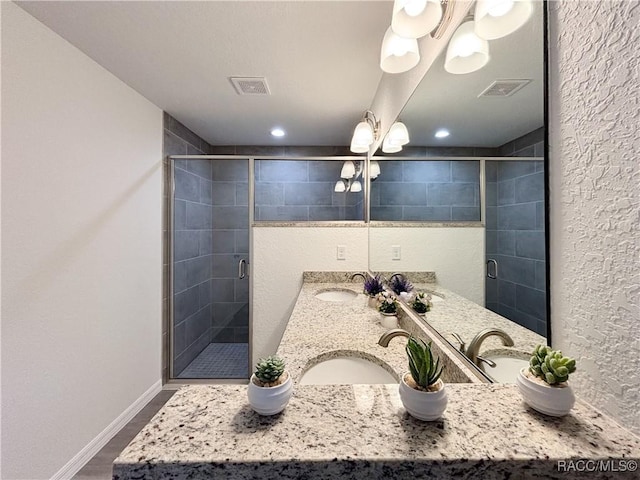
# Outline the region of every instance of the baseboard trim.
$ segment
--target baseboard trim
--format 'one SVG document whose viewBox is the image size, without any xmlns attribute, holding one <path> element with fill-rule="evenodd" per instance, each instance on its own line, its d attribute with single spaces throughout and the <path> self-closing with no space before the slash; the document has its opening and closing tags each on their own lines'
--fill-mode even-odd
<svg viewBox="0 0 640 480">
<path fill-rule="evenodd" d="M 83 448 L 57 472 L 51 478 L 51 480 L 66 480 L 70 479 L 96 455 L 114 436 L 162 390 L 162 381 L 158 380 L 100 433 Z"/>
</svg>

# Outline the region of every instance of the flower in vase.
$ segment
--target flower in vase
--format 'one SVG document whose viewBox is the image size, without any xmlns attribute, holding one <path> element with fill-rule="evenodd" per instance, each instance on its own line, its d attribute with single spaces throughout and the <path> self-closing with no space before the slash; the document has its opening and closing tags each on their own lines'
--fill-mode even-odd
<svg viewBox="0 0 640 480">
<path fill-rule="evenodd" d="M 432 304 L 431 300 L 432 296 L 424 292 L 418 292 L 415 296 L 410 302 L 410 305 L 413 310 L 420 314 L 426 313 L 426 312 L 430 311 Z"/>
<path fill-rule="evenodd" d="M 397 298 L 392 292 L 383 291 L 377 295 L 378 305 L 378 310 L 382 313 L 393 314 L 397 313 L 398 305 Z"/>
<path fill-rule="evenodd" d="M 380 293 L 384 291 L 383 285 L 380 279 L 380 275 L 377 275 L 368 279 L 364 282 L 364 293 L 370 297 L 374 297 Z"/>
</svg>

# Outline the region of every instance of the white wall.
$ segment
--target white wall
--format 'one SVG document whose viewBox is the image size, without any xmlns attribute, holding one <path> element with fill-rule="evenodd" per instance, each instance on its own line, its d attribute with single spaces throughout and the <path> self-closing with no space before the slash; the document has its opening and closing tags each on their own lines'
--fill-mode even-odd
<svg viewBox="0 0 640 480">
<path fill-rule="evenodd" d="M 252 235 L 252 265 L 253 299 L 252 368 L 258 359 L 274 353 L 277 349 L 300 290 L 304 271 L 366 271 L 368 262 L 367 227 L 254 227 Z M 336 260 L 336 245 L 346 245 L 346 260 Z"/>
<path fill-rule="evenodd" d="M 2 2 L 2 466 L 1 479 L 39 479 L 53 476 L 140 397 L 160 388 L 161 362 L 161 206 L 162 111 L 12 3 Z"/>
<path fill-rule="evenodd" d="M 371 258 L 370 269 L 374 271 L 435 271 L 438 284 L 484 307 L 485 291 L 484 284 L 485 266 L 485 231 L 484 227 L 414 228 L 390 228 L 376 227 L 370 229 L 370 254 Z M 392 245 L 401 246 L 401 260 L 392 260 Z"/>
<path fill-rule="evenodd" d="M 640 42 L 640 2 L 617 2 L 550 2 L 550 152 L 551 222 L 550 226 L 552 345 L 577 358 L 578 368 L 571 380 L 579 396 L 640 435 L 640 289 L 640 162 L 638 157 L 640 150 L 638 88 L 640 65 L 638 46 Z"/>
</svg>

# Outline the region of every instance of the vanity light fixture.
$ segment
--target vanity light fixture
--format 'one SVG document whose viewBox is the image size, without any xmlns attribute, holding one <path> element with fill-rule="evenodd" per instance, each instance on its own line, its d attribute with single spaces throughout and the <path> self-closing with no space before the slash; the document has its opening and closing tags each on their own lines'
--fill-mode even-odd
<svg viewBox="0 0 640 480">
<path fill-rule="evenodd" d="M 402 149 L 402 145 L 397 144 L 393 144 L 388 141 L 388 137 L 386 137 L 383 141 L 382 147 L 382 151 L 385 153 L 396 153 L 401 151 Z"/>
<path fill-rule="evenodd" d="M 489 60 L 489 46 L 488 41 L 479 37 L 475 32 L 475 24 L 474 20 L 469 20 L 462 23 L 455 32 L 452 37 L 447 48 L 445 63 L 444 67 L 447 72 L 454 74 L 466 74 L 478 70 L 487 64 Z"/>
<path fill-rule="evenodd" d="M 358 180 L 354 180 L 353 182 L 349 179 L 342 179 L 337 181 L 333 190 L 338 193 L 351 192 L 362 192 L 362 183 Z"/>
<path fill-rule="evenodd" d="M 436 28 L 440 22 L 443 14 L 442 7 L 440 0 L 395 0 L 393 8 L 392 21 L 391 25 L 393 32 L 403 37 L 410 38 L 418 38 L 428 34 Z"/>
<path fill-rule="evenodd" d="M 348 184 L 348 180 L 342 179 L 336 182 L 334 189 L 334 191 L 338 193 L 342 193 L 346 191 L 347 189 Z"/>
<path fill-rule="evenodd" d="M 439 139 L 448 137 L 450 134 L 451 133 L 447 130 L 445 129 L 440 129 L 436 131 L 434 136 Z"/>
<path fill-rule="evenodd" d="M 486 40 L 491 40 L 503 37 L 512 33 L 518 29 L 528 21 L 533 11 L 533 6 L 531 0 L 478 0 L 476 4 L 474 16 L 475 22 L 475 33 L 480 37 Z"/>
<path fill-rule="evenodd" d="M 370 163 L 370 169 L 369 176 L 372 180 L 376 178 L 380 175 L 381 171 L 380 166 L 378 161 L 372 160 Z"/>
<path fill-rule="evenodd" d="M 380 67 L 384 72 L 393 74 L 406 72 L 416 66 L 420 59 L 417 39 L 404 37 L 399 35 L 393 31 L 391 25 L 387 30 L 384 36 L 381 49 L 380 62 Z"/>
<path fill-rule="evenodd" d="M 383 141 L 382 149 L 384 153 L 396 153 L 402 150 L 402 146 L 410 142 L 408 130 L 405 125 L 400 121 L 396 121 L 389 130 Z"/>
<path fill-rule="evenodd" d="M 284 137 L 286 133 L 282 128 L 276 127 L 275 127 L 270 132 L 272 136 L 277 137 Z"/>
<path fill-rule="evenodd" d="M 392 145 L 398 145 L 402 146 L 407 144 L 410 140 L 408 131 L 406 126 L 401 121 L 397 121 L 393 123 L 387 134 L 385 139 Z"/>
<path fill-rule="evenodd" d="M 356 170 L 354 162 L 348 160 L 344 162 L 344 163 L 341 170 L 340 177 L 343 179 L 350 179 L 355 176 L 356 172 Z"/>
<path fill-rule="evenodd" d="M 354 131 L 351 142 L 350 150 L 355 153 L 364 153 L 368 152 L 371 145 L 377 138 L 379 130 L 380 124 L 371 110 L 367 110 L 364 114 L 362 120 L 359 122 Z"/>
</svg>

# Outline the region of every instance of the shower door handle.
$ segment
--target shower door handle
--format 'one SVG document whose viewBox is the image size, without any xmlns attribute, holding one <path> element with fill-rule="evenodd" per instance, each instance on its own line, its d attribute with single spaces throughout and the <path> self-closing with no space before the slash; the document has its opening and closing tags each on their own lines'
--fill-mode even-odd
<svg viewBox="0 0 640 480">
<path fill-rule="evenodd" d="M 246 261 L 245 259 L 241 259 L 238 264 L 238 278 L 243 280 L 246 276 Z"/>
<path fill-rule="evenodd" d="M 494 259 L 489 259 L 488 261 L 487 259 L 486 271 L 487 277 L 491 279 L 497 279 L 498 273 L 498 265 L 496 260 Z M 493 264 L 494 268 L 493 269 L 493 273 L 491 273 L 490 265 Z"/>
</svg>

